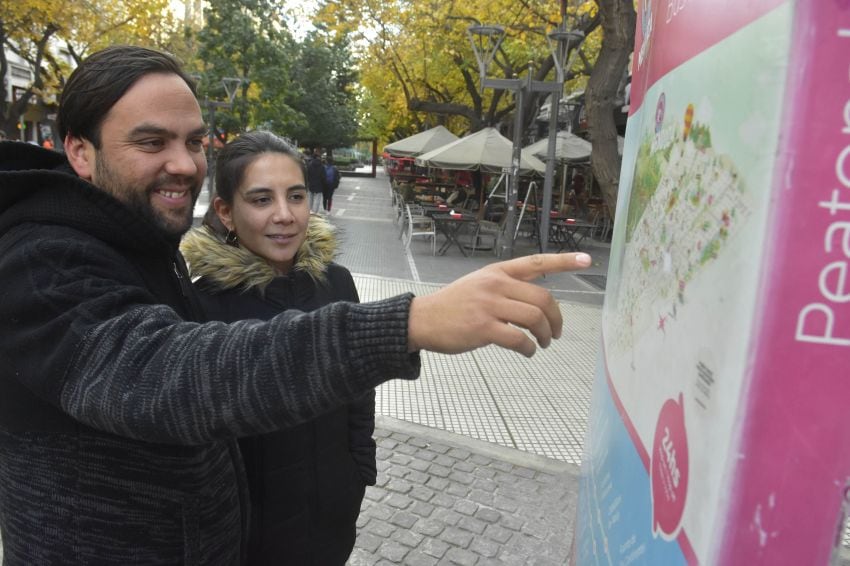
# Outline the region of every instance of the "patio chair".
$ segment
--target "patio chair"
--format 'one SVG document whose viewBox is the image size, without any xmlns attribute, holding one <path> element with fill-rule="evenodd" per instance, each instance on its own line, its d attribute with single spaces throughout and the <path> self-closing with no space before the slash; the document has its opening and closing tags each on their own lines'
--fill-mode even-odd
<svg viewBox="0 0 850 566">
<path fill-rule="evenodd" d="M 507 215 L 503 214 L 498 222 L 484 219 L 487 213 L 488 206 L 485 204 L 479 211 L 470 247 L 471 249 L 471 255 L 474 255 L 476 249 L 480 247 L 481 238 L 492 238 L 492 249 L 495 255 L 497 253 L 498 241 L 503 230 Z"/>
<path fill-rule="evenodd" d="M 419 214 L 412 212 L 410 204 L 405 204 L 407 232 L 405 246 L 409 251 L 410 243 L 414 237 L 423 237 L 431 239 L 432 255 L 436 255 L 436 230 L 434 220 L 430 217 L 423 214 L 421 208 L 417 207 Z"/>
</svg>

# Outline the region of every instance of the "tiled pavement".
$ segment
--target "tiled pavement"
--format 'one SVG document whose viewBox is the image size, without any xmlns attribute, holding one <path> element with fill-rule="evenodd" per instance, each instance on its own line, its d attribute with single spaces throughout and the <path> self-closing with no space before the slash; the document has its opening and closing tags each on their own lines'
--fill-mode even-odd
<svg viewBox="0 0 850 566">
<path fill-rule="evenodd" d="M 566 325 L 562 338 L 529 359 L 493 346 L 455 357 L 424 352 L 420 379 L 413 382 L 391 382 L 379 387 L 377 396 L 379 485 L 368 489 L 359 521 L 357 544 L 349 565 L 514 564 L 565 565 L 572 534 L 578 471 L 598 342 L 602 291 L 571 274 L 558 274 L 540 282 L 558 297 Z M 432 257 L 429 243 L 415 240 L 407 251 L 398 236 L 386 177 L 374 179 L 346 177 L 338 190 L 331 217 L 340 234 L 343 249 L 338 261 L 352 271 L 363 301 L 373 300 L 407 291 L 421 295 L 497 259 L 489 252 L 466 258 L 454 247 L 444 256 Z M 597 259 L 589 273 L 606 274 L 608 245 L 589 242 L 583 247 Z M 515 256 L 535 252 L 535 243 L 520 237 Z"/>
</svg>

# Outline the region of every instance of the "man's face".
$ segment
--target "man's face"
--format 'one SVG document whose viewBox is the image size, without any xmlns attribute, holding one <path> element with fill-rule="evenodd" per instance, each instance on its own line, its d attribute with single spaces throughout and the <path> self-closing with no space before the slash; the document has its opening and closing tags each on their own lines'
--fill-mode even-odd
<svg viewBox="0 0 850 566">
<path fill-rule="evenodd" d="M 206 162 L 202 145 L 206 130 L 198 103 L 186 83 L 178 75 L 158 73 L 143 76 L 111 108 L 101 126 L 101 148 L 96 150 L 88 140 L 78 140 L 83 161 L 72 148 L 69 152 L 70 161 L 79 175 L 153 221 L 161 230 L 170 235 L 179 236 L 191 226 L 193 209 L 206 172 Z"/>
</svg>

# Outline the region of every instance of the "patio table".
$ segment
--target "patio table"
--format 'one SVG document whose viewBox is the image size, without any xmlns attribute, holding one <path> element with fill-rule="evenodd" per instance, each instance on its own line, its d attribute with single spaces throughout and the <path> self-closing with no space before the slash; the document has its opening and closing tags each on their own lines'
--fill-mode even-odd
<svg viewBox="0 0 850 566">
<path fill-rule="evenodd" d="M 435 223 L 436 229 L 446 237 L 446 240 L 436 253 L 444 256 L 453 243 L 466 258 L 467 254 L 462 243 L 458 240 L 458 236 L 461 230 L 466 226 L 473 225 L 477 221 L 475 215 L 467 214 L 452 215 L 447 213 L 434 213 L 432 217 Z"/>
<path fill-rule="evenodd" d="M 579 245 L 595 226 L 594 224 L 583 221 L 571 221 L 569 219 L 551 221 L 550 228 L 550 241 L 559 245 L 559 251 L 563 251 L 565 247 L 570 251 L 579 251 Z"/>
</svg>

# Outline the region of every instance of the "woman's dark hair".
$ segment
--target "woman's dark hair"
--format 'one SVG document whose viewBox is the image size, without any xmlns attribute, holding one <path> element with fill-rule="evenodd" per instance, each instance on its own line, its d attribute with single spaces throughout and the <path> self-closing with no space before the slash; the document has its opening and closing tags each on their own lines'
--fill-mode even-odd
<svg viewBox="0 0 850 566">
<path fill-rule="evenodd" d="M 227 234 L 227 230 L 220 221 L 214 209 L 214 201 L 216 196 L 221 198 L 227 205 L 232 205 L 236 193 L 244 178 L 246 170 L 251 163 L 262 154 L 271 153 L 278 153 L 288 156 L 294 160 L 299 167 L 304 178 L 306 179 L 306 166 L 301 154 L 297 149 L 281 138 L 267 131 L 256 130 L 242 134 L 224 146 L 216 158 L 215 175 L 215 194 L 204 217 L 203 223 L 224 238 Z"/>
<path fill-rule="evenodd" d="M 194 82 L 183 71 L 179 62 L 169 54 L 142 47 L 122 45 L 109 47 L 93 54 L 84 60 L 72 73 L 61 95 L 57 120 L 59 133 L 63 142 L 68 134 L 89 140 L 95 148 L 100 149 L 100 133 L 102 122 L 116 102 L 143 76 L 154 73 L 175 74 L 185 81 L 192 93 L 196 94 Z"/>
</svg>

